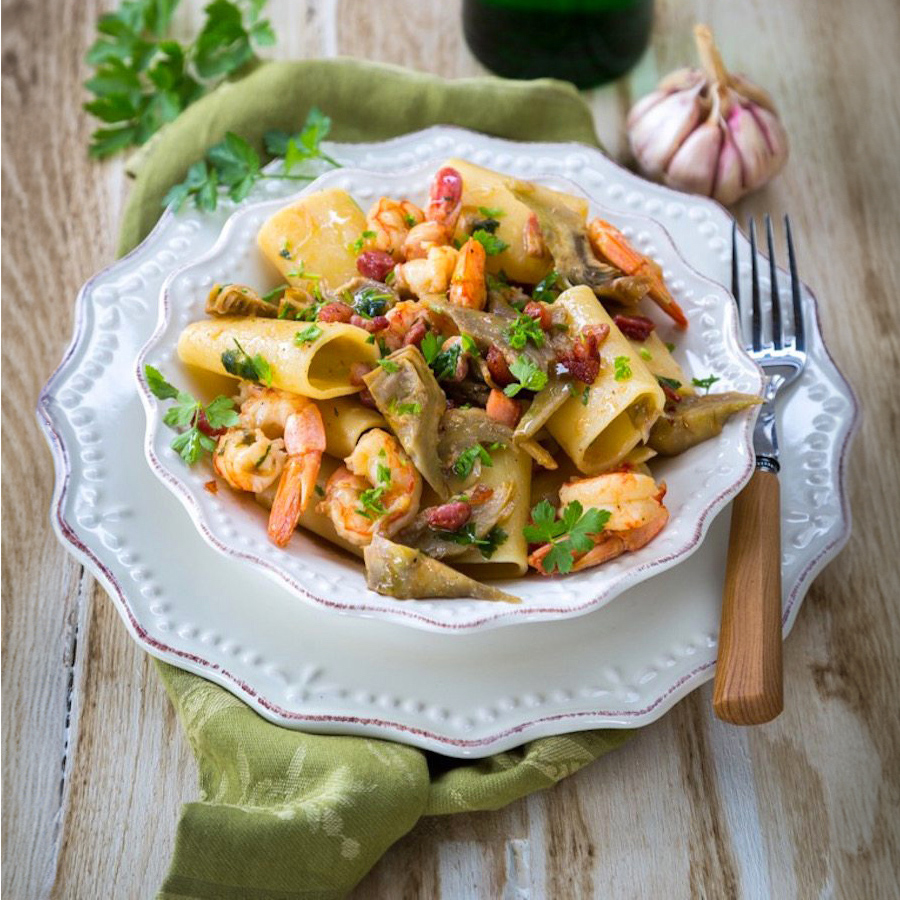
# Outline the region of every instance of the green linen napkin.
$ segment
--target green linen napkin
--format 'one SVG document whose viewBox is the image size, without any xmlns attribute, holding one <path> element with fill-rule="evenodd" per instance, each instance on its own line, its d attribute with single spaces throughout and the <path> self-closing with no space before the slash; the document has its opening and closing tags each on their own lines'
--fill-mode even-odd
<svg viewBox="0 0 900 900">
<path fill-rule="evenodd" d="M 627 730 L 592 731 L 532 741 L 515 750 L 465 764 L 384 740 L 300 733 L 268 723 L 229 692 L 197 676 L 159 662 L 159 673 L 183 724 L 199 766 L 201 799 L 183 807 L 170 870 L 158 896 L 164 900 L 199 898 L 203 900 L 337 898 L 351 890 L 392 843 L 411 829 L 421 816 L 496 809 L 530 793 L 552 785 L 627 740 Z M 142 158 L 121 227 L 120 252 L 127 252 L 149 232 L 159 215 L 164 194 L 229 129 L 250 140 L 262 151 L 262 134 L 269 129 L 297 130 L 314 104 L 333 118 L 332 138 L 339 141 L 379 140 L 435 124 L 455 124 L 513 139 L 574 140 L 598 146 L 590 110 L 571 86 L 548 80 L 517 82 L 485 77 L 453 81 L 349 59 L 263 64 L 239 82 L 226 84 L 192 106 L 159 134 Z"/>
</svg>

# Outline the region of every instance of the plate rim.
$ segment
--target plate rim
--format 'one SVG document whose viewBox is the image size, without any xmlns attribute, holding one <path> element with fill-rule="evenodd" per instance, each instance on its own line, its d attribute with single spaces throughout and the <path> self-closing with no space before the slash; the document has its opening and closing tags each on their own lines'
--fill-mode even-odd
<svg viewBox="0 0 900 900">
<path fill-rule="evenodd" d="M 476 741 L 483 746 L 474 750 L 461 751 L 449 735 L 425 731 L 421 740 L 410 740 L 404 733 L 411 730 L 399 723 L 385 723 L 386 727 L 361 725 L 358 730 L 347 729 L 344 719 L 357 717 L 325 716 L 326 722 L 284 710 L 262 698 L 253 688 L 217 664 L 152 639 L 137 620 L 123 588 L 91 547 L 84 544 L 65 517 L 63 506 L 71 477 L 68 449 L 54 419 L 53 390 L 81 343 L 86 319 L 86 289 L 143 251 L 173 214 L 167 209 L 141 244 L 91 277 L 77 294 L 74 315 L 74 334 L 61 360 L 40 392 L 36 412 L 38 422 L 49 444 L 55 472 L 53 496 L 50 511 L 51 524 L 64 547 L 89 568 L 110 594 L 129 631 L 143 649 L 153 656 L 199 674 L 229 689 L 274 724 L 298 728 L 309 722 L 322 732 L 329 721 L 336 727 L 327 730 L 378 737 L 396 737 L 421 747 L 464 757 L 484 756 L 516 745 L 545 733 L 560 734 L 558 727 L 541 731 L 541 718 L 520 724 L 506 740 L 501 731 Z M 807 563 L 786 600 L 782 618 L 784 636 L 790 631 L 809 583 L 842 549 L 851 533 L 851 511 L 847 492 L 846 469 L 849 449 L 859 429 L 861 412 L 856 393 L 835 361 L 822 333 L 818 296 L 808 285 L 804 286 L 821 341 L 821 349 L 850 405 L 850 414 L 841 417 L 842 440 L 837 455 L 836 479 L 841 509 L 840 532 Z M 677 700 L 712 677 L 713 659 L 688 673 L 658 699 L 652 718 L 638 722 L 613 721 L 608 713 L 563 713 L 560 718 L 572 721 L 580 716 L 593 716 L 593 720 L 567 730 L 609 727 L 617 728 L 649 724 L 671 707 Z M 515 142 L 454 128 L 450 130 L 508 145 L 526 145 L 530 142 Z M 435 127 L 368 146 L 377 147 L 442 129 Z M 598 154 L 605 164 L 623 168 L 593 148 L 569 142 L 571 146 Z M 692 201 L 704 201 L 731 220 L 731 215 L 715 201 L 691 197 Z M 678 198 L 683 195 L 666 187 L 666 192 Z M 742 233 L 739 238 L 749 246 Z M 624 170 L 631 179 L 637 177 Z"/>
</svg>

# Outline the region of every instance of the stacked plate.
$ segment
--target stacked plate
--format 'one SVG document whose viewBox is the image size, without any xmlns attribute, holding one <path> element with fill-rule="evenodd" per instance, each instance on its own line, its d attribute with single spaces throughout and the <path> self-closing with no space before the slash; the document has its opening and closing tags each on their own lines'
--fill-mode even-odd
<svg viewBox="0 0 900 900">
<path fill-rule="evenodd" d="M 365 734 L 402 741 L 454 756 L 483 756 L 547 734 L 598 727 L 635 727 L 651 721 L 713 674 L 729 516 L 721 514 L 752 473 L 752 412 L 733 419 L 719 437 L 653 469 L 667 484 L 671 520 L 658 538 L 636 553 L 566 579 L 531 577 L 507 585 L 524 600 L 518 607 L 472 600 L 395 601 L 367 591 L 361 565 L 299 532 L 285 551 L 267 543 L 263 510 L 231 492 L 204 490 L 211 473 L 200 465 L 188 470 L 171 448 L 157 406 L 138 375 L 146 361 L 189 390 L 192 377 L 174 353 L 178 334 L 187 322 L 202 318 L 205 295 L 215 282 L 238 281 L 265 287 L 272 278 L 256 248 L 255 233 L 266 217 L 296 195 L 290 182 L 270 180 L 238 207 L 224 203 L 215 214 L 167 212 L 141 247 L 86 283 L 78 298 L 74 343 L 41 395 L 39 412 L 57 464 L 52 520 L 61 540 L 103 581 L 134 637 L 149 653 L 220 683 L 278 724 L 324 732 Z M 344 164 L 306 188 L 341 187 L 365 207 L 382 194 L 422 200 L 434 170 L 448 155 L 589 197 L 592 210 L 620 227 L 637 247 L 661 263 L 668 285 L 691 321 L 677 352 L 688 371 L 717 375 L 720 389 L 759 392 L 762 375 L 741 349 L 738 312 L 728 292 L 731 220 L 719 205 L 639 180 L 595 151 L 576 145 L 518 144 L 441 126 L 380 144 L 334 145 L 329 151 Z M 784 628 L 789 631 L 809 582 L 843 545 L 850 529 L 841 471 L 856 419 L 855 400 L 822 343 L 813 296 L 805 290 L 810 365 L 781 404 Z"/>
</svg>

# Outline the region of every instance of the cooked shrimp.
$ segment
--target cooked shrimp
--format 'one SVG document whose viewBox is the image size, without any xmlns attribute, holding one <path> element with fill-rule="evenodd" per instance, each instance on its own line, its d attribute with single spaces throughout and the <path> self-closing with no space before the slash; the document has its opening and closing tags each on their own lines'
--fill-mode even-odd
<svg viewBox="0 0 900 900">
<path fill-rule="evenodd" d="M 264 491 L 281 476 L 285 461 L 284 441 L 280 438 L 272 439 L 267 437 L 261 429 L 249 429 L 238 426 L 229 429 L 219 437 L 213 460 L 213 468 L 230 486 L 238 490 L 256 493 Z"/>
<path fill-rule="evenodd" d="M 600 260 L 614 266 L 629 276 L 644 276 L 649 279 L 650 285 L 648 296 L 682 328 L 687 328 L 688 322 L 683 311 L 671 295 L 664 282 L 661 267 L 651 259 L 637 252 L 618 229 L 609 223 L 598 218 L 591 221 L 587 227 L 591 248 Z"/>
<path fill-rule="evenodd" d="M 603 563 L 624 553 L 639 549 L 655 537 L 668 521 L 668 511 L 662 501 L 666 491 L 665 484 L 657 485 L 651 476 L 628 471 L 621 471 L 573 481 L 563 485 L 559 492 L 561 509 L 577 500 L 585 510 L 594 508 L 609 511 L 610 516 L 601 534 L 591 535 L 595 545 L 574 562 L 572 571 L 578 571 Z M 543 561 L 553 544 L 544 544 L 529 556 L 529 564 L 543 574 L 547 574 L 543 567 Z"/>
<path fill-rule="evenodd" d="M 229 484 L 239 489 L 257 492 L 266 488 L 281 475 L 269 518 L 268 533 L 271 540 L 279 546 L 285 546 L 308 504 L 314 490 L 325 446 L 325 434 L 320 412 L 314 403 L 306 397 L 256 385 L 244 384 L 241 389 L 240 423 L 222 436 L 215 457 L 216 469 Z M 265 483 L 254 475 L 252 469 L 261 470 L 269 464 L 258 452 L 254 460 L 240 448 L 258 444 L 261 451 L 263 441 L 269 441 L 268 452 L 280 457 L 279 472 Z M 245 444 L 247 433 L 255 437 L 252 445 Z"/>
<path fill-rule="evenodd" d="M 422 299 L 430 295 L 437 295 L 446 293 L 451 284 L 458 263 L 459 253 L 451 246 L 433 246 L 428 250 L 426 258 L 415 258 L 396 267 L 394 286 L 401 294 L 411 294 Z"/>
<path fill-rule="evenodd" d="M 422 488 L 422 477 L 395 437 L 382 429 L 372 429 L 361 436 L 353 452 L 327 481 L 325 498 L 319 505 L 318 510 L 329 515 L 339 535 L 357 546 L 367 546 L 376 532 L 389 537 L 410 522 L 418 512 Z"/>
<path fill-rule="evenodd" d="M 444 167 L 435 174 L 430 187 L 430 200 L 425 212 L 425 221 L 411 229 L 404 242 L 403 251 L 407 260 L 422 258 L 427 256 L 431 248 L 450 244 L 460 214 L 463 183 L 461 174 L 451 167 Z"/>
<path fill-rule="evenodd" d="M 485 267 L 486 254 L 484 246 L 477 240 L 470 238 L 460 248 L 451 281 L 448 298 L 450 303 L 459 306 L 479 310 L 483 310 L 486 300 Z"/>
<path fill-rule="evenodd" d="M 367 229 L 375 234 L 370 243 L 366 245 L 368 249 L 380 250 L 389 253 L 398 261 L 402 258 L 404 243 L 409 232 L 424 220 L 424 215 L 421 209 L 409 201 L 398 201 L 382 196 L 379 201 L 371 208 L 367 216 Z"/>
</svg>

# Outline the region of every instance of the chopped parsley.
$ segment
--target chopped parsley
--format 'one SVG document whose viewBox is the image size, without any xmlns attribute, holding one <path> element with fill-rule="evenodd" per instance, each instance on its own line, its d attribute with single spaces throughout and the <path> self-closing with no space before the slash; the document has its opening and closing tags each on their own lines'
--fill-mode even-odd
<svg viewBox="0 0 900 900">
<path fill-rule="evenodd" d="M 407 213 L 403 215 L 404 222 L 407 227 L 412 228 L 417 224 L 417 220 L 415 216 L 411 214 Z M 372 233 L 373 238 L 374 237 L 374 233 Z"/>
<path fill-rule="evenodd" d="M 377 364 L 386 372 L 391 374 L 399 372 L 400 366 L 395 362 L 387 358 L 381 358 L 376 360 Z"/>
<path fill-rule="evenodd" d="M 317 325 L 311 325 L 305 329 L 296 333 L 294 339 L 295 345 L 300 346 L 304 344 L 313 342 L 319 338 L 323 333 L 322 328 Z"/>
<path fill-rule="evenodd" d="M 473 339 L 471 335 L 464 333 L 460 333 L 461 341 L 464 352 L 466 352 L 475 357 L 480 357 L 480 353 L 474 339 Z"/>
<path fill-rule="evenodd" d="M 510 372 L 518 379 L 517 383 L 510 384 L 503 390 L 508 397 L 514 397 L 523 389 L 539 392 L 546 386 L 548 381 L 548 376 L 525 356 L 521 354 L 510 366 Z"/>
<path fill-rule="evenodd" d="M 478 228 L 472 234 L 472 238 L 481 243 L 484 248 L 487 255 L 492 256 L 498 255 L 508 248 L 508 244 L 497 236 L 483 228 Z"/>
<path fill-rule="evenodd" d="M 362 506 L 355 511 L 360 515 L 370 520 L 386 514 L 387 510 L 381 501 L 384 494 L 390 485 L 391 479 L 390 469 L 382 463 L 377 463 L 378 486 L 361 491 L 359 499 Z"/>
<path fill-rule="evenodd" d="M 544 499 L 531 510 L 532 523 L 524 527 L 523 533 L 528 543 L 551 544 L 551 548 L 542 561 L 543 567 L 547 573 L 558 572 L 562 574 L 570 572 L 576 557 L 589 551 L 595 543 L 591 536 L 601 533 L 611 515 L 609 511 L 593 508 L 585 511 L 577 500 L 567 505 L 558 519 L 555 508 Z"/>
<path fill-rule="evenodd" d="M 360 237 L 350 244 L 347 248 L 352 252 L 358 254 L 361 252 L 367 241 L 376 237 L 376 232 L 366 229 L 361 233 Z"/>
<path fill-rule="evenodd" d="M 477 211 L 486 218 L 493 219 L 498 219 L 503 217 L 505 211 L 501 208 L 495 208 L 479 206 Z"/>
<path fill-rule="evenodd" d="M 643 360 L 647 361 L 651 361 L 653 357 L 650 351 L 645 347 L 639 347 L 639 354 Z"/>
<path fill-rule="evenodd" d="M 671 353 L 676 349 L 676 345 L 674 343 L 670 342 L 666 342 L 665 345 L 666 349 Z"/>
<path fill-rule="evenodd" d="M 366 319 L 372 319 L 377 316 L 384 315 L 393 303 L 394 297 L 391 293 L 384 292 L 372 286 L 368 286 L 363 288 L 350 298 L 349 303 L 357 314 Z"/>
<path fill-rule="evenodd" d="M 537 347 L 543 347 L 545 340 L 545 336 L 538 320 L 521 312 L 505 331 L 504 336 L 511 347 L 518 350 L 523 349 L 529 340 Z"/>
<path fill-rule="evenodd" d="M 290 260 L 292 256 L 291 251 L 291 246 L 290 241 L 286 238 L 284 238 L 281 247 L 279 251 L 279 255 L 283 258 Z"/>
<path fill-rule="evenodd" d="M 388 407 L 388 411 L 393 414 L 398 416 L 411 415 L 419 415 L 421 412 L 421 406 L 418 402 L 404 403 L 400 403 L 396 400 L 392 400 Z"/>
<path fill-rule="evenodd" d="M 508 534 L 499 526 L 494 527 L 481 538 L 476 535 L 473 523 L 469 523 L 457 531 L 436 531 L 437 535 L 442 539 L 456 543 L 460 545 L 477 547 L 484 558 L 490 559 L 496 551 L 508 538 Z"/>
<path fill-rule="evenodd" d="M 490 454 L 480 443 L 476 443 L 460 453 L 453 465 L 453 470 L 456 475 L 461 478 L 466 478 L 471 474 L 476 460 L 480 460 L 483 465 L 487 467 L 492 467 L 493 463 Z"/>
<path fill-rule="evenodd" d="M 433 332 L 427 332 L 420 345 L 420 350 L 426 362 L 432 370 L 438 380 L 445 380 L 451 378 L 456 372 L 462 349 L 461 343 L 455 342 L 446 349 L 442 349 L 445 339 L 441 336 Z"/>
<path fill-rule="evenodd" d="M 163 417 L 164 423 L 172 428 L 187 428 L 173 439 L 171 447 L 190 465 L 198 461 L 204 452 L 214 452 L 217 441 L 200 429 L 201 415 L 212 430 L 238 425 L 239 418 L 231 398 L 220 395 L 204 406 L 191 395 L 178 390 L 166 380 L 158 370 L 149 365 L 145 365 L 144 372 L 149 387 L 154 396 L 161 400 L 175 399 L 176 403 L 167 409 Z"/>
<path fill-rule="evenodd" d="M 321 275 L 306 271 L 305 264 L 302 260 L 298 260 L 299 264 L 297 268 L 289 272 L 285 273 L 285 277 L 304 278 L 310 280 L 317 280 L 321 279 Z"/>
<path fill-rule="evenodd" d="M 617 381 L 625 381 L 630 379 L 633 373 L 631 369 L 629 357 L 623 355 L 615 357 L 614 362 L 614 379 Z"/>
<path fill-rule="evenodd" d="M 221 355 L 221 361 L 223 366 L 228 373 L 242 379 L 271 385 L 273 375 L 271 365 L 261 354 L 256 354 L 252 357 L 246 352 L 237 340 L 233 339 L 236 349 L 224 351 Z"/>
<path fill-rule="evenodd" d="M 582 392 L 581 397 L 581 404 L 586 407 L 589 401 L 590 386 L 585 386 Z"/>
<path fill-rule="evenodd" d="M 700 388 L 704 388 L 707 395 L 712 385 L 721 379 L 715 375 L 711 375 L 701 379 L 695 378 L 692 379 L 692 386 Z"/>
<path fill-rule="evenodd" d="M 290 286 L 287 284 L 283 284 L 274 288 L 270 291 L 262 295 L 261 298 L 264 302 L 274 304 L 275 298 L 284 293 Z"/>
<path fill-rule="evenodd" d="M 659 383 L 675 391 L 681 388 L 682 385 L 680 381 L 665 376 L 657 375 L 656 378 Z"/>
<path fill-rule="evenodd" d="M 533 288 L 532 299 L 540 302 L 553 303 L 564 289 L 563 280 L 561 275 L 557 271 L 553 270 Z"/>
</svg>

